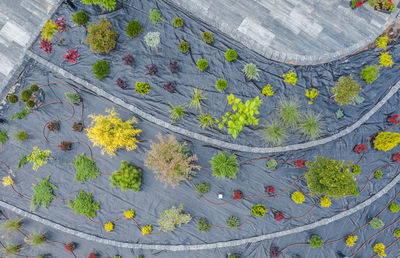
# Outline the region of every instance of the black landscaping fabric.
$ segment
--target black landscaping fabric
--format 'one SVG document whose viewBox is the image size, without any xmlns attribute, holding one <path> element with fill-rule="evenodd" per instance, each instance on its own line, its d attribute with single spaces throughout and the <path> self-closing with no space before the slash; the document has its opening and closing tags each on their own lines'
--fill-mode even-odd
<svg viewBox="0 0 400 258">
<path fill-rule="evenodd" d="M 397 68 L 381 69 L 381 75 L 377 81 L 367 86 L 362 82 L 365 101 L 362 105 L 343 106 L 345 117 L 337 122 L 334 112 L 339 108 L 331 98 L 329 90 L 340 76 L 354 73 L 356 78 L 364 65 L 377 63 L 379 52 L 375 50 L 366 51 L 339 61 L 315 67 L 294 67 L 270 61 L 257 55 L 214 30 L 215 43 L 211 46 L 202 43 L 200 35 L 205 26 L 163 2 L 143 1 L 131 1 L 121 9 L 105 15 L 119 32 L 117 48 L 106 56 L 93 55 L 82 42 L 86 36 L 83 28 L 74 27 L 60 35 L 68 42 L 66 46 L 53 46 L 53 54 L 47 55 L 34 45 L 34 51 L 74 74 L 163 120 L 169 121 L 167 103 L 180 104 L 189 102 L 192 89 L 198 86 L 204 89 L 208 98 L 203 106 L 204 110 L 220 116 L 231 108 L 227 106 L 226 95 L 231 92 L 244 99 L 260 96 L 262 87 L 270 82 L 276 91 L 274 97 L 264 98 L 259 121 L 264 121 L 274 117 L 274 108 L 279 96 L 289 97 L 299 95 L 305 109 L 304 89 L 314 87 L 322 93 L 310 108 L 322 112 L 328 135 L 337 132 L 351 124 L 376 104 L 398 80 Z M 222 206 L 214 206 L 202 200 L 189 182 L 182 182 L 177 188 L 165 187 L 143 164 L 150 142 L 142 142 L 134 151 L 119 150 L 114 158 L 101 154 L 99 148 L 92 148 L 96 165 L 102 173 L 109 174 L 119 169 L 122 159 L 142 168 L 142 185 L 139 192 L 123 191 L 110 187 L 110 179 L 100 174 L 96 179 L 81 183 L 74 181 L 74 168 L 71 164 L 75 155 L 89 152 L 83 144 L 74 144 L 71 151 L 65 152 L 45 142 L 42 136 L 42 127 L 47 121 L 67 118 L 72 110 L 68 105 L 56 104 L 35 111 L 27 116 L 27 120 L 16 120 L 0 124 L 0 130 L 8 129 L 11 136 L 19 128 L 32 134 L 26 142 L 18 143 L 11 139 L 0 148 L 0 159 L 11 166 L 15 175 L 15 188 L 24 195 L 33 196 L 32 183 L 51 174 L 50 181 L 59 188 L 54 191 L 58 198 L 73 200 L 80 190 L 93 191 L 93 200 L 101 202 L 100 210 L 94 220 L 105 223 L 123 215 L 124 210 L 134 209 L 138 223 L 143 226 L 151 223 L 157 233 L 157 220 L 163 210 L 182 204 L 185 212 L 197 218 L 205 217 L 214 225 L 225 226 L 229 216 L 237 216 L 243 223 L 251 214 L 250 210 L 253 205 L 260 204 L 277 209 L 287 216 L 301 216 L 312 208 L 317 198 L 307 198 L 303 204 L 295 204 L 290 198 L 296 187 L 276 199 L 250 198 Z M 353 207 L 377 193 L 400 172 L 397 165 L 381 169 L 384 175 L 380 180 L 372 179 L 360 196 L 333 200 L 330 208 L 321 208 L 319 204 L 306 218 L 276 222 L 270 209 L 263 218 L 254 218 L 237 230 L 223 230 L 212 228 L 209 233 L 198 232 L 194 221 L 171 232 L 155 236 L 143 236 L 132 222 L 124 219 L 115 222 L 115 230 L 110 232 L 77 214 L 62 201 L 53 201 L 48 210 L 39 207 L 34 213 L 46 219 L 83 232 L 105 238 L 124 242 L 154 244 L 202 244 L 241 239 L 286 230 L 327 218 Z M 396 187 L 367 208 L 334 223 L 305 232 L 284 237 L 236 247 L 186 252 L 131 250 L 107 246 L 73 237 L 28 220 L 28 227 L 50 232 L 49 239 L 66 242 L 73 241 L 78 242 L 77 257 L 86 257 L 93 249 L 103 257 L 119 254 L 126 258 L 142 254 L 146 257 L 225 257 L 228 252 L 237 253 L 245 257 L 266 257 L 271 246 L 281 249 L 292 243 L 306 242 L 311 234 L 318 234 L 327 242 L 344 236 L 365 223 L 387 205 L 400 189 Z M 283 190 L 294 180 L 304 174 L 304 170 L 280 164 L 274 172 L 266 171 L 265 160 L 241 166 L 236 180 L 216 179 L 211 172 L 203 169 L 193 176 L 193 182 L 210 182 L 212 191 L 204 196 L 216 203 L 232 200 L 234 190 L 240 189 L 244 195 L 267 195 L 264 187 L 273 186 L 276 192 Z M 330 158 L 356 162 L 361 156 L 352 152 L 353 146 L 365 142 L 372 135 L 390 126 L 386 119 L 399 111 L 398 92 L 383 107 L 364 124 L 350 134 L 332 142 L 305 150 L 263 155 L 235 152 L 240 162 L 259 157 L 270 157 L 290 162 L 299 159 L 314 161 L 314 156 L 326 156 Z M 86 126 L 90 123 L 89 114 L 105 114 L 105 108 L 113 108 L 125 120 L 131 118 L 134 114 L 37 64 L 30 62 L 17 88 L 17 93 L 31 84 L 44 84 L 54 82 L 65 82 L 76 88 L 82 96 L 85 105 L 84 116 Z M 355 235 L 360 238 L 354 248 L 345 247 L 344 241 L 314 249 L 307 246 L 295 246 L 284 252 L 281 257 L 337 257 L 339 251 L 348 256 L 376 231 L 367 226 Z M 216 138 L 253 146 L 263 146 L 254 128 L 245 128 L 235 142 L 231 136 L 217 130 L 200 131 L 196 119 L 188 118 L 179 126 Z M 365 185 L 372 170 L 391 161 L 396 149 L 386 152 L 376 151 L 370 146 L 361 164 L 363 172 L 356 176 L 359 189 Z M 222 149 L 181 135 L 176 135 L 179 141 L 186 141 L 191 152 L 199 157 L 198 164 L 210 168 L 209 160 Z M 72 124 L 80 120 L 80 106 L 75 106 L 76 112 L 74 118 L 61 124 L 59 133 L 46 133 L 52 142 L 88 140 L 85 134 L 71 131 Z M 21 154 L 28 155 L 34 146 L 52 151 L 51 160 L 34 172 L 29 164 L 20 169 L 16 168 Z M 154 138 L 159 132 L 164 136 L 171 132 L 138 117 L 137 127 L 143 130 L 139 139 Z M 375 242 L 383 242 L 386 246 L 394 239 L 393 232 L 395 225 L 371 241 L 359 252 L 357 257 L 369 257 L 373 255 L 372 247 Z M 111 74 L 100 82 L 91 75 L 91 63 L 102 59 L 111 60 Z M 1 200 L 25 210 L 29 210 L 29 201 L 22 199 L 8 187 L 0 187 Z M 241 70 L 245 62 L 254 62 L 262 69 L 260 82 L 246 83 Z M 138 17 L 144 27 L 144 32 L 136 39 L 129 40 L 123 32 L 127 22 Z M 162 48 L 157 52 L 149 51 L 142 38 L 149 31 L 161 31 Z M 63 93 L 72 91 L 64 86 L 44 87 L 45 103 L 66 99 Z M 58 246 L 47 246 L 45 250 L 28 250 L 30 256 L 49 253 L 56 257 L 72 257 Z M 67 64 L 62 60 L 65 50 L 77 48 L 81 56 L 76 65 Z M 154 27 L 148 19 L 148 9 L 160 8 L 165 22 Z M 138 96 L 133 89 L 134 81 L 146 81 L 152 85 L 148 96 Z M 291 70 L 300 76 L 296 86 L 285 84 L 279 76 Z M 22 109 L 22 104 L 6 104 L 0 116 L 6 119 Z M 237 49 L 240 59 L 230 64 L 224 58 L 224 51 L 229 48 Z M 191 53 L 186 55 L 179 53 L 177 47 L 180 38 L 191 42 Z M 210 66 L 204 74 L 196 70 L 195 61 L 200 58 L 208 58 Z M 218 92 L 213 85 L 219 77 L 227 79 L 230 87 L 224 92 Z M 184 29 L 173 29 L 170 21 L 175 15 L 184 18 Z M 134 54 L 135 62 L 132 68 L 123 65 L 121 59 L 124 54 Z M 180 69 L 179 74 L 170 74 L 168 67 L 169 60 L 178 60 Z M 380 217 L 387 225 L 399 217 L 386 210 Z M 161 86 L 168 81 L 176 82 L 177 91 L 172 94 L 165 91 Z M 64 16 L 69 22 L 71 11 L 63 4 L 54 17 Z M 159 68 L 157 74 L 151 77 L 146 75 L 144 66 L 154 64 Z M 129 81 L 128 90 L 119 89 L 115 82 L 118 77 Z M 389 47 L 395 62 L 399 60 L 398 52 L 399 44 Z M 397 257 L 399 244 L 386 251 L 389 257 Z M 84 7 L 91 15 L 91 22 L 97 21 L 95 8 Z M 304 178 L 297 185 L 307 192 Z M 225 194 L 222 201 L 217 199 L 218 192 Z M 1 178 L 8 172 L 1 166 Z M 293 137 L 291 143 L 303 140 Z"/>
</svg>

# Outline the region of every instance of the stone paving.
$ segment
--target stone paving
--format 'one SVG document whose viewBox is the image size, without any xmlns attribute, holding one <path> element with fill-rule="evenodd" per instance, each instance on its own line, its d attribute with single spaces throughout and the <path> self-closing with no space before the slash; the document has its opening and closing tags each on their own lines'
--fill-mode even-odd
<svg viewBox="0 0 400 258">
<path fill-rule="evenodd" d="M 353 53 L 363 48 L 375 40 L 392 22 L 399 12 L 399 8 L 391 14 L 377 13 L 373 8 L 366 4 L 360 8 L 350 9 L 349 0 L 222 0 L 165 0 L 187 10 L 195 16 L 212 25 L 253 50 L 267 57 L 278 61 L 299 64 L 311 64 L 324 63 Z"/>
<path fill-rule="evenodd" d="M 38 34 L 44 24 L 49 18 L 61 0 L 1 0 L 0 3 L 0 92 L 8 83 L 16 71 L 22 63 L 27 49 Z"/>
</svg>

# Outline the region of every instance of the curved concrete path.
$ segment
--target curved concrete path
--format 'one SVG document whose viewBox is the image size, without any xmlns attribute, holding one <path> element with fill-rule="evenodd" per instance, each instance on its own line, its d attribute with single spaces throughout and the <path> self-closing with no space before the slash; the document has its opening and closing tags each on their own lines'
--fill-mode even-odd
<svg viewBox="0 0 400 258">
<path fill-rule="evenodd" d="M 173 4 L 216 28 L 259 54 L 276 61 L 300 65 L 311 65 L 329 62 L 357 52 L 372 43 L 379 35 L 383 33 L 399 14 L 400 8 L 389 14 L 376 12 L 371 6 L 364 4 L 361 8 L 351 9 L 349 5 L 350 0 L 332 0 L 326 1 L 314 0 L 187 0 L 160 0 L 168 3 Z M 397 4 L 400 0 L 394 0 Z"/>
</svg>

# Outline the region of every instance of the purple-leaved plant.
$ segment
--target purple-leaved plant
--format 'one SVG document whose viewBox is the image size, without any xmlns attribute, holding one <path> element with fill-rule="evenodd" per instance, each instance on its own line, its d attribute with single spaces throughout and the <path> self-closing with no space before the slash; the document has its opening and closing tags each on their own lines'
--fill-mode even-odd
<svg viewBox="0 0 400 258">
<path fill-rule="evenodd" d="M 163 87 L 164 89 L 171 93 L 173 93 L 175 89 L 175 85 L 170 82 L 169 82 L 163 85 Z"/>
<path fill-rule="evenodd" d="M 170 70 L 172 73 L 176 73 L 178 72 L 178 68 L 177 61 L 170 61 L 169 65 L 170 69 Z"/>
<path fill-rule="evenodd" d="M 132 65 L 134 61 L 134 57 L 132 55 L 128 54 L 126 55 L 121 59 L 123 60 L 125 65 Z"/>
<path fill-rule="evenodd" d="M 123 80 L 120 78 L 119 77 L 116 81 L 117 84 L 120 88 L 125 89 L 127 86 L 127 82 Z"/>
<path fill-rule="evenodd" d="M 153 64 L 149 67 L 150 66 L 144 66 L 148 69 L 148 73 L 145 74 L 147 75 L 153 75 L 157 72 L 157 68 L 155 64 Z"/>
<path fill-rule="evenodd" d="M 271 247 L 269 254 L 270 258 L 276 258 L 278 257 L 280 252 L 279 251 L 277 247 Z"/>
</svg>

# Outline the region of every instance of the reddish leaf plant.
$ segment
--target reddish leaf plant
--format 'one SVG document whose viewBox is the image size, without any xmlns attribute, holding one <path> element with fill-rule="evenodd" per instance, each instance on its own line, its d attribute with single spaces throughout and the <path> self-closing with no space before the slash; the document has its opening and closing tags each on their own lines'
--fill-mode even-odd
<svg viewBox="0 0 400 258">
<path fill-rule="evenodd" d="M 55 23 L 57 26 L 60 33 L 61 33 L 68 30 L 68 29 L 65 18 L 61 17 L 59 17 L 55 22 Z"/>
<path fill-rule="evenodd" d="M 367 144 L 360 144 L 356 145 L 353 149 L 353 151 L 357 154 L 361 153 L 366 151 L 368 146 Z"/>
<path fill-rule="evenodd" d="M 395 125 L 400 123 L 400 120 L 397 119 L 399 119 L 399 115 L 397 114 L 395 115 L 394 115 L 389 118 L 389 122 Z"/>
<path fill-rule="evenodd" d="M 269 186 L 266 188 L 266 192 L 270 194 L 273 194 L 275 190 L 274 187 L 270 186 Z"/>
<path fill-rule="evenodd" d="M 73 64 L 77 63 L 77 58 L 80 57 L 80 54 L 78 54 L 78 50 L 76 49 L 74 49 L 70 51 L 66 51 L 65 56 L 64 54 L 64 58 L 67 62 L 71 63 L 75 63 Z"/>
<path fill-rule="evenodd" d="M 170 82 L 169 82 L 163 85 L 163 87 L 164 89 L 171 93 L 173 93 L 175 89 L 175 85 Z"/>
<path fill-rule="evenodd" d="M 236 190 L 235 189 L 234 194 L 233 200 L 241 200 L 243 197 L 242 192 L 240 190 Z"/>
<path fill-rule="evenodd" d="M 398 162 L 400 162 L 400 153 L 395 153 L 397 154 L 394 154 L 392 158 L 394 158 L 392 159 Z"/>
<path fill-rule="evenodd" d="M 69 252 L 73 252 L 75 249 L 75 244 L 73 243 L 67 243 L 67 245 L 66 243 L 64 247 L 65 249 L 65 250 Z"/>
<path fill-rule="evenodd" d="M 44 38 L 42 38 L 39 43 L 39 48 L 43 50 L 43 51 L 47 53 L 51 53 L 52 51 L 52 43 L 51 41 Z"/>
<path fill-rule="evenodd" d="M 306 164 L 307 160 L 304 160 L 298 159 L 294 161 L 296 166 L 300 168 L 302 168 L 306 166 Z"/>
</svg>

